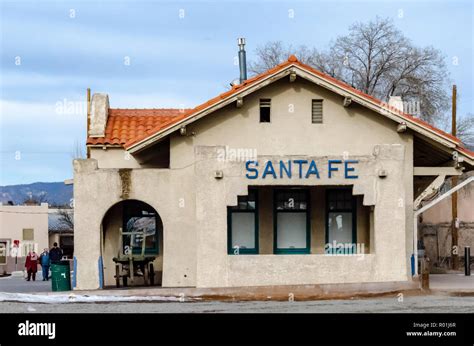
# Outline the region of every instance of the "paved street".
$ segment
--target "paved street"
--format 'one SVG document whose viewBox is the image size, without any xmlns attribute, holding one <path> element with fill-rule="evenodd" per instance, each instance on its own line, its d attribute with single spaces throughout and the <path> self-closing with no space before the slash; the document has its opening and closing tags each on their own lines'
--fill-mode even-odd
<svg viewBox="0 0 474 346">
<path fill-rule="evenodd" d="M 5 313 L 26 313 L 30 312 L 41 313 L 122 313 L 130 312 L 145 313 L 368 313 L 382 312 L 387 313 L 474 313 L 474 297 L 417 296 L 415 297 L 406 297 L 403 302 L 399 302 L 397 297 L 353 300 L 329 300 L 296 302 L 277 302 L 273 301 L 261 302 L 180 302 L 114 303 L 71 303 L 55 304 L 21 303 L 4 302 L 0 303 L 0 312 Z"/>
<path fill-rule="evenodd" d="M 474 275 L 466 276 L 462 273 L 456 274 L 430 274 L 429 281 L 430 279 L 430 288 L 433 290 L 456 291 L 474 291 Z"/>
<path fill-rule="evenodd" d="M 41 273 L 37 274 L 36 281 L 27 281 L 22 277 L 8 277 L 0 278 L 0 292 L 32 293 L 35 292 L 51 292 L 51 281 L 42 281 Z"/>
</svg>

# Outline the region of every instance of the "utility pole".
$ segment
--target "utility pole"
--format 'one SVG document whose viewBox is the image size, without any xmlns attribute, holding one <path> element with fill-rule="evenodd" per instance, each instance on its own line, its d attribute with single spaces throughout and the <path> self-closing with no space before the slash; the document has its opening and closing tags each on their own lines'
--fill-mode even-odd
<svg viewBox="0 0 474 346">
<path fill-rule="evenodd" d="M 457 209 L 458 196 L 457 192 L 454 192 L 451 197 L 452 211 L 452 247 L 451 251 L 452 255 L 452 270 L 459 270 L 459 261 L 458 236 L 458 228 L 459 224 L 458 219 L 458 207 Z M 453 85 L 452 94 L 452 135 L 455 136 L 457 135 L 456 111 L 457 89 L 456 85 Z M 452 180 L 452 184 L 451 188 L 454 188 L 458 183 L 458 177 L 453 175 Z"/>
</svg>

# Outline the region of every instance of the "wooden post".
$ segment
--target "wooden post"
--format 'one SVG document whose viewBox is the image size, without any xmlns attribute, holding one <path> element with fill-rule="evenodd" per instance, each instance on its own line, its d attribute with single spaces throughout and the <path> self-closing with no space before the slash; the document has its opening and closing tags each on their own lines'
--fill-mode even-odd
<svg viewBox="0 0 474 346">
<path fill-rule="evenodd" d="M 470 248 L 471 247 L 467 246 L 465 248 L 465 276 L 469 276 L 471 275 L 470 264 Z"/>
<path fill-rule="evenodd" d="M 89 132 L 90 124 L 90 113 L 91 95 L 91 89 L 89 88 L 87 88 L 87 94 L 86 98 L 87 102 L 87 116 L 86 135 L 86 140 L 87 140 Z M 87 160 L 88 159 L 90 158 L 90 148 L 89 148 L 86 143 Z"/>
<path fill-rule="evenodd" d="M 451 250 L 452 256 L 452 270 L 459 270 L 459 262 L 458 235 L 458 210 L 457 203 L 458 201 L 457 196 L 458 196 L 457 192 L 454 192 L 451 197 L 452 205 L 452 227 L 451 225 L 452 233 L 452 246 Z M 456 107 L 457 95 L 457 90 L 456 85 L 453 85 L 452 94 L 452 135 L 455 136 L 457 135 Z M 452 180 L 452 189 L 458 184 L 458 177 L 453 175 Z"/>
<path fill-rule="evenodd" d="M 429 290 L 429 282 L 430 266 L 430 262 L 429 258 L 425 255 L 421 262 L 421 288 L 425 290 Z"/>
</svg>

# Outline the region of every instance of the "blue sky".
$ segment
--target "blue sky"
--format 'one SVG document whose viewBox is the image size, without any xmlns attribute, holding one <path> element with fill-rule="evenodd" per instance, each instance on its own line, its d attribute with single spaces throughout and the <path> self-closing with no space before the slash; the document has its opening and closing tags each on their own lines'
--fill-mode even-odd
<svg viewBox="0 0 474 346">
<path fill-rule="evenodd" d="M 237 52 L 236 37 L 247 37 L 248 60 L 253 59 L 255 47 L 269 41 L 278 40 L 295 45 L 305 44 L 323 49 L 339 35 L 345 34 L 350 24 L 356 21 L 368 21 L 378 16 L 392 18 L 396 26 L 418 46 L 433 45 L 445 54 L 452 80 L 457 84 L 460 95 L 458 110 L 460 115 L 474 112 L 473 2 L 469 0 L 423 1 L 242 1 L 35 1 L 1 1 L 0 124 L 0 186 L 41 181 L 61 181 L 72 177 L 72 156 L 76 145 L 85 145 L 85 91 L 88 86 L 95 92 L 106 92 L 110 95 L 111 108 L 128 108 L 192 107 L 222 92 L 230 81 L 238 77 L 238 67 L 233 64 Z M 74 108 L 61 111 L 61 104 Z M 290 9 L 295 17 L 289 18 Z"/>
</svg>

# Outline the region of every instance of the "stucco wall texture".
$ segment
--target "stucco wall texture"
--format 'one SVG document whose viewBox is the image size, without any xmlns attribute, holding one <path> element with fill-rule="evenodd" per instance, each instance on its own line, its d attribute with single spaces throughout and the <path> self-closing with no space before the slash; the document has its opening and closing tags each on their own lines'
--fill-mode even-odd
<svg viewBox="0 0 474 346">
<path fill-rule="evenodd" d="M 140 164 L 132 157 L 126 160 L 123 150 L 92 148 L 91 159 L 74 161 L 75 231 L 75 249 L 77 261 L 77 289 L 94 289 L 99 287 L 99 257 L 104 255 L 101 243 L 101 231 L 104 215 L 115 204 L 121 201 L 122 185 L 119 174 L 119 168 L 131 167 L 129 199 L 136 199 L 149 204 L 158 212 L 163 222 L 163 263 L 163 287 L 223 287 L 403 281 L 410 280 L 410 256 L 412 252 L 413 232 L 413 137 L 410 132 L 397 133 L 396 124 L 380 115 L 355 104 L 345 108 L 342 104 L 343 98 L 311 83 L 299 79 L 292 84 L 286 79 L 274 83 L 246 97 L 242 108 L 229 105 L 188 126 L 188 133 L 195 132 L 194 136 L 170 135 L 170 168 L 139 168 Z M 260 255 L 227 255 L 227 206 L 236 205 L 238 195 L 247 195 L 248 186 L 262 187 L 263 191 L 279 186 L 327 186 L 353 186 L 353 193 L 369 211 L 358 232 L 369 245 L 370 254 L 347 256 L 332 256 L 322 254 L 318 244 L 312 243 L 312 253 L 305 255 L 274 255 L 266 242 Z M 277 162 L 290 159 L 314 160 L 318 165 L 320 178 L 299 179 L 295 166 L 292 178 L 275 179 L 271 178 L 250 180 L 246 177 L 245 162 L 236 160 L 221 160 L 219 154 L 225 147 L 255 149 L 260 168 L 268 161 Z M 328 179 L 327 159 L 358 160 L 355 171 L 359 179 L 345 179 L 341 169 Z M 312 99 L 323 99 L 324 124 L 311 124 L 311 103 Z M 259 123 L 259 98 L 271 98 L 271 123 Z M 318 236 L 319 220 L 313 220 L 313 232 Z M 316 193 L 311 195 L 313 207 L 319 205 Z M 111 266 L 109 255 L 104 257 L 104 266 Z M 223 179 L 215 179 L 216 171 L 223 171 Z M 378 177 L 381 170 L 386 170 L 386 177 Z"/>
</svg>

